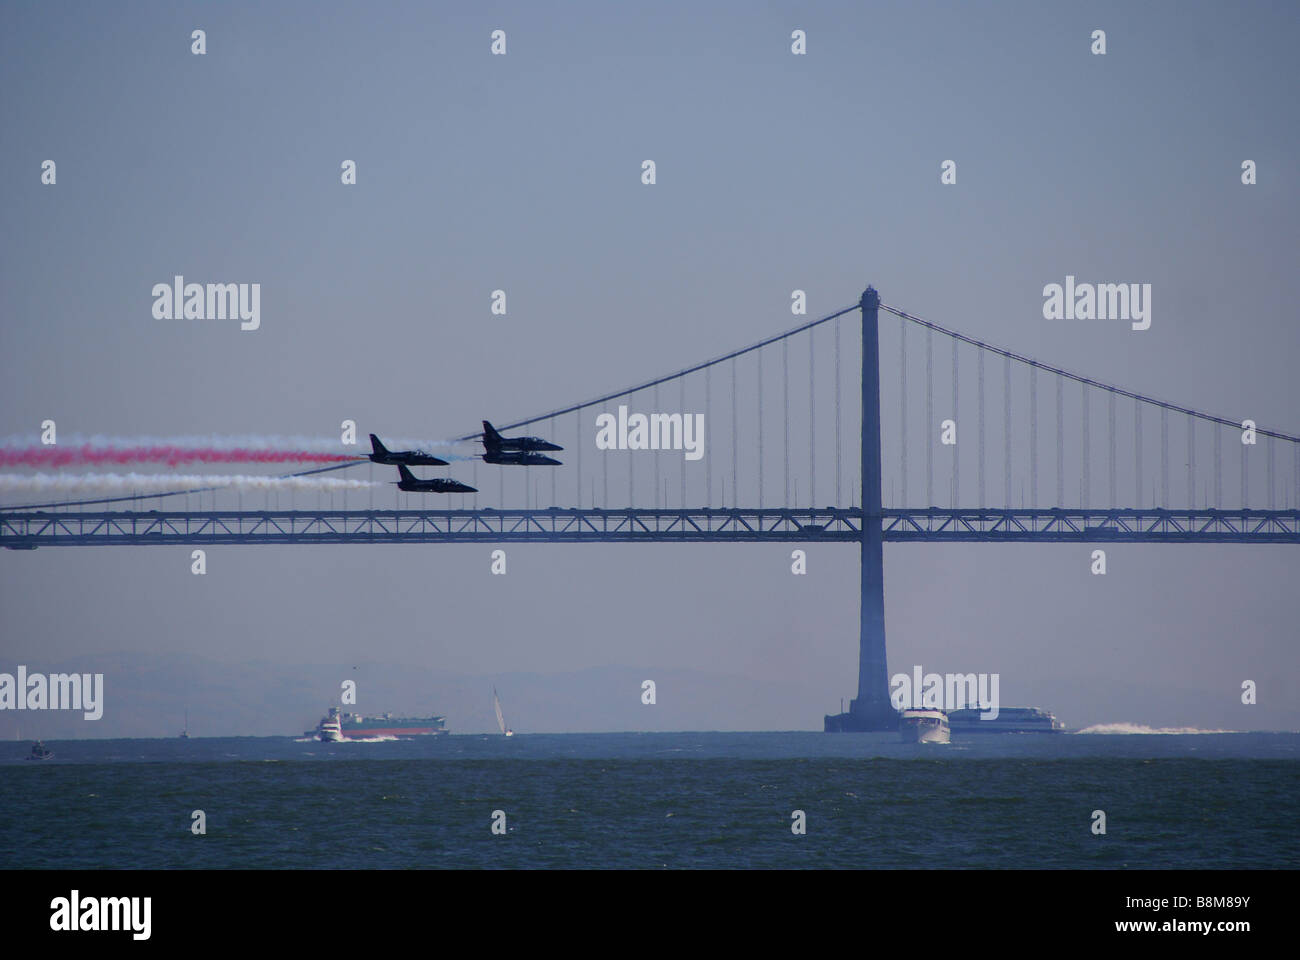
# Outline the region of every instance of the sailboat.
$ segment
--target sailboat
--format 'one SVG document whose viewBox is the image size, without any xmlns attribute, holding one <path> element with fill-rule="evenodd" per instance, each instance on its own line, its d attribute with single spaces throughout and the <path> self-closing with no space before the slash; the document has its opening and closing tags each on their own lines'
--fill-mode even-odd
<svg viewBox="0 0 1300 960">
<path fill-rule="evenodd" d="M 182 732 L 179 736 L 179 738 L 184 739 L 189 739 L 188 728 L 188 709 L 185 712 L 185 724 L 184 728 Z"/>
<path fill-rule="evenodd" d="M 496 717 L 500 731 L 504 736 L 509 737 L 513 736 L 513 731 L 506 726 L 498 694 L 494 688 L 493 692 L 494 696 L 494 705 Z"/>
</svg>

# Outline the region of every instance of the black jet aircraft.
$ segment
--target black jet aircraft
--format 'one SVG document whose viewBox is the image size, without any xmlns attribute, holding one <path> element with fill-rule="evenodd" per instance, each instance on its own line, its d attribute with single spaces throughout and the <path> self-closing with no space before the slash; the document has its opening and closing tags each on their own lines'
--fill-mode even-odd
<svg viewBox="0 0 1300 960">
<path fill-rule="evenodd" d="M 539 453 L 519 451 L 503 451 L 489 447 L 483 455 L 483 459 L 486 463 L 501 465 L 561 465 L 562 462 Z"/>
<path fill-rule="evenodd" d="M 398 463 L 398 467 L 400 479 L 397 483 L 400 490 L 408 492 L 463 493 L 477 493 L 477 489 L 452 479 L 437 478 L 425 480 L 415 477 L 406 465 Z"/>
<path fill-rule="evenodd" d="M 447 466 L 448 462 L 425 452 L 416 450 L 400 451 L 389 451 L 373 432 L 370 436 L 373 451 L 368 458 L 375 463 L 387 465 L 400 465 Z"/>
<path fill-rule="evenodd" d="M 483 420 L 483 443 L 489 452 L 507 453 L 516 453 L 540 451 L 558 451 L 564 449 L 560 446 L 550 443 L 538 437 L 526 437 L 504 438 L 488 421 Z"/>
</svg>

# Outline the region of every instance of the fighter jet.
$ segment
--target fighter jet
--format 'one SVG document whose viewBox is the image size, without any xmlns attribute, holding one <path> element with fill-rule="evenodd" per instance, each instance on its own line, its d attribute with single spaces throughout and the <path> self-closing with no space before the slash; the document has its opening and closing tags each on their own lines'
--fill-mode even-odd
<svg viewBox="0 0 1300 960">
<path fill-rule="evenodd" d="M 398 467 L 400 479 L 397 483 L 400 490 L 408 492 L 463 493 L 470 493 L 477 492 L 476 488 L 464 484 L 452 479 L 437 478 L 425 480 L 415 477 L 406 465 L 399 463 Z"/>
<path fill-rule="evenodd" d="M 370 436 L 373 451 L 368 458 L 375 463 L 387 465 L 402 465 L 446 466 L 448 462 L 425 452 L 416 450 L 400 451 L 389 451 L 373 432 Z"/>
<path fill-rule="evenodd" d="M 483 455 L 483 459 L 486 463 L 501 465 L 561 465 L 562 462 L 539 453 L 519 451 L 502 451 L 498 449 L 488 448 Z"/>
<path fill-rule="evenodd" d="M 527 437 L 505 438 L 487 421 L 483 420 L 483 443 L 489 452 L 509 453 L 539 451 L 558 451 L 564 449 L 560 446 L 550 443 L 538 437 Z"/>
</svg>

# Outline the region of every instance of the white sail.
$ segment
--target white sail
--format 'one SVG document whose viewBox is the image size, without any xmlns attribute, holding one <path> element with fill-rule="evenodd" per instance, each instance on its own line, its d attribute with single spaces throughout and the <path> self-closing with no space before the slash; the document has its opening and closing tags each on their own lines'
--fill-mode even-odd
<svg viewBox="0 0 1300 960">
<path fill-rule="evenodd" d="M 499 698 L 494 687 L 494 705 L 496 717 L 501 734 L 506 734 L 506 727 Z"/>
</svg>

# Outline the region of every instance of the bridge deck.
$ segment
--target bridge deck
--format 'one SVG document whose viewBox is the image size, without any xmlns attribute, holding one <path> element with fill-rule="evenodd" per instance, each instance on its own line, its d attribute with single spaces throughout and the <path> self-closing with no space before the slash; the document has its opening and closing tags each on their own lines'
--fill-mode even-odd
<svg viewBox="0 0 1300 960">
<path fill-rule="evenodd" d="M 61 545 L 266 544 L 283 543 L 724 542 L 857 542 L 861 539 L 862 510 L 834 508 L 816 509 L 482 509 L 468 510 L 267 510 L 192 512 L 137 511 L 0 513 L 0 546 L 18 550 Z M 1254 510 L 886 509 L 880 521 L 886 542 L 1023 542 L 1300 543 L 1300 511 Z"/>
</svg>

